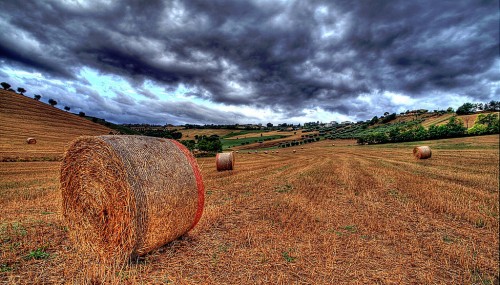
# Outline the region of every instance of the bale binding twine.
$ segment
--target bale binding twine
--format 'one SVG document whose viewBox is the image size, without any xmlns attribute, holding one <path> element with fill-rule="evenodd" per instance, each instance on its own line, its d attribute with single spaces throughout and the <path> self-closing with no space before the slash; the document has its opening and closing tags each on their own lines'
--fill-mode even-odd
<svg viewBox="0 0 500 285">
<path fill-rule="evenodd" d="M 431 148 L 428 146 L 418 146 L 413 149 L 413 155 L 414 155 L 416 159 L 426 159 L 431 157 L 432 155 Z"/>
<path fill-rule="evenodd" d="M 65 153 L 61 168 L 60 184 L 62 196 L 62 210 L 70 235 L 79 251 L 94 254 L 103 260 L 120 260 L 143 255 L 162 246 L 186 233 L 196 225 L 202 215 L 204 203 L 204 188 L 202 178 L 196 161 L 190 152 L 181 144 L 174 140 L 139 136 L 121 136 L 106 135 L 95 137 L 80 137 L 74 141 Z"/>
<path fill-rule="evenodd" d="M 224 153 L 217 153 L 216 156 L 216 167 L 217 171 L 233 170 L 235 161 L 233 152 L 228 152 Z"/>
<path fill-rule="evenodd" d="M 31 138 L 27 138 L 26 142 L 28 143 L 26 144 L 36 144 L 37 142 L 35 138 L 29 137 Z"/>
</svg>

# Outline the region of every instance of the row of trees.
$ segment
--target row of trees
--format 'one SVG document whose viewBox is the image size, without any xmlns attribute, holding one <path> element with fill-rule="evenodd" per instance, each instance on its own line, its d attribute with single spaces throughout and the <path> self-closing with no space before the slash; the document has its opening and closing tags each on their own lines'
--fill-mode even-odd
<svg viewBox="0 0 500 285">
<path fill-rule="evenodd" d="M 500 126 L 499 119 L 497 114 L 492 113 L 487 115 L 483 114 L 478 115 L 474 125 L 471 129 L 467 129 L 463 124 L 462 120 L 456 117 L 451 117 L 446 125 L 433 125 L 426 129 L 420 124 L 410 128 L 396 127 L 390 129 L 386 132 L 383 131 L 370 133 L 359 137 L 357 141 L 358 144 L 370 144 L 391 143 L 417 141 L 431 139 L 451 138 L 472 135 L 477 135 L 496 134 L 500 133 Z"/>
<path fill-rule="evenodd" d="M 496 101 L 492 100 L 492 101 L 485 103 L 470 103 L 468 102 L 457 108 L 456 113 L 458 115 L 464 115 L 471 114 L 475 113 L 479 111 L 500 111 L 500 101 Z"/>
<path fill-rule="evenodd" d="M 11 92 L 15 92 L 15 90 L 11 88 L 11 85 L 10 84 L 5 82 L 1 82 L 0 84 L 4 90 L 11 91 Z M 18 86 L 17 91 L 18 92 L 22 95 L 25 95 L 23 94 L 27 91 L 23 88 Z"/>
<path fill-rule="evenodd" d="M 178 140 L 182 138 L 182 133 L 177 131 L 171 130 L 144 130 L 146 131 L 142 131 L 141 133 L 146 136 L 159 137 L 163 138 L 174 139 Z"/>
<path fill-rule="evenodd" d="M 6 82 L 1 82 L 0 84 L 4 90 L 10 91 L 13 92 L 17 92 L 13 89 L 12 89 L 10 84 Z M 59 103 L 57 101 L 51 98 L 51 99 L 48 100 L 48 102 L 51 106 L 55 106 Z M 27 92 L 24 88 L 20 87 L 18 87 L 17 90 L 18 93 L 22 95 Z M 39 100 L 43 97 L 42 96 L 38 94 L 34 94 L 34 99 L 37 101 L 41 101 Z M 71 108 L 68 106 L 64 106 L 64 110 L 69 111 L 70 111 Z"/>
</svg>

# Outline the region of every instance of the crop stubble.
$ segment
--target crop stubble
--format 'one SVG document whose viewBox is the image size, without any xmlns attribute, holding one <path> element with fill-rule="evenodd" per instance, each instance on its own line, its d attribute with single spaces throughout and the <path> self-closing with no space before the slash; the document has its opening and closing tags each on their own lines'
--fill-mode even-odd
<svg viewBox="0 0 500 285">
<path fill-rule="evenodd" d="M 467 149 L 439 148 L 441 141 L 429 142 L 434 152 L 432 158 L 425 161 L 414 161 L 411 147 L 405 148 L 400 145 L 373 146 L 351 146 L 337 142 L 335 148 L 328 142 L 315 143 L 302 150 L 298 147 L 283 150 L 278 154 L 237 154 L 238 166 L 233 172 L 216 172 L 212 158 L 198 158 L 207 191 L 204 215 L 196 228 L 187 235 L 154 252 L 138 263 L 133 263 L 113 274 L 97 265 L 88 269 L 72 249 L 60 218 L 58 184 L 58 162 L 0 162 L 0 210 L 1 262 L 6 270 L 0 273 L 0 281 L 19 283 L 42 282 L 62 283 L 69 280 L 105 278 L 109 281 L 130 283 L 170 281 L 176 284 L 269 284 L 346 284 L 380 283 L 385 284 L 470 284 L 498 278 L 498 161 L 498 136 L 448 140 L 449 145 L 470 141 L 473 146 Z M 25 255 L 37 248 L 43 248 L 51 257 L 41 260 L 26 260 Z"/>
</svg>

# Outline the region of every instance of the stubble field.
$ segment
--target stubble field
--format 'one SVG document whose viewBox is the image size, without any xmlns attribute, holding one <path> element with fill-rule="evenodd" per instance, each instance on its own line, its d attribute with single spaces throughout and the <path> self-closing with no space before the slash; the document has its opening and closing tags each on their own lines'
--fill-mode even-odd
<svg viewBox="0 0 500 285">
<path fill-rule="evenodd" d="M 198 226 L 183 237 L 120 269 L 111 270 L 97 264 L 88 264 L 75 253 L 60 215 L 59 161 L 0 162 L 0 282 L 8 284 L 25 283 L 51 284 L 104 282 L 130 284 L 494 284 L 498 284 L 499 249 L 499 136 L 478 137 L 424 142 L 433 148 L 432 159 L 417 161 L 412 158 L 412 147 L 421 143 L 368 146 L 356 146 L 353 141 L 320 142 L 301 147 L 288 148 L 277 153 L 237 153 L 235 171 L 216 172 L 214 158 L 198 158 L 206 189 L 205 211 Z"/>
</svg>

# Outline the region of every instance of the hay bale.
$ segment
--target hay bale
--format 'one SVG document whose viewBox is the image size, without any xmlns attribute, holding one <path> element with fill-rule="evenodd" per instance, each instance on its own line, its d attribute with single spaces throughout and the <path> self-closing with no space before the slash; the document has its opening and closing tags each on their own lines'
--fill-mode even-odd
<svg viewBox="0 0 500 285">
<path fill-rule="evenodd" d="M 293 150 L 293 153 L 296 153 L 296 150 Z"/>
<path fill-rule="evenodd" d="M 428 146 L 418 146 L 413 149 L 413 155 L 414 155 L 416 159 L 426 159 L 431 157 L 432 156 L 432 152 L 430 147 Z"/>
<path fill-rule="evenodd" d="M 36 144 L 37 142 L 35 138 L 29 137 L 31 138 L 27 138 L 26 142 L 28 143 L 26 144 Z"/>
<path fill-rule="evenodd" d="M 62 212 L 74 243 L 84 253 L 92 253 L 103 260 L 122 261 L 132 257 L 143 255 L 162 246 L 186 233 L 194 227 L 201 217 L 204 203 L 204 188 L 202 178 L 195 159 L 183 145 L 174 140 L 140 136 L 120 136 L 106 135 L 95 137 L 81 137 L 74 141 L 65 153 L 61 168 L 60 185 L 62 196 Z"/>
<path fill-rule="evenodd" d="M 228 152 L 226 153 L 217 153 L 216 158 L 216 167 L 217 171 L 220 171 L 233 170 L 235 161 L 233 152 Z"/>
<path fill-rule="evenodd" d="M 265 154 L 268 154 L 268 151 L 264 151 Z"/>
</svg>

